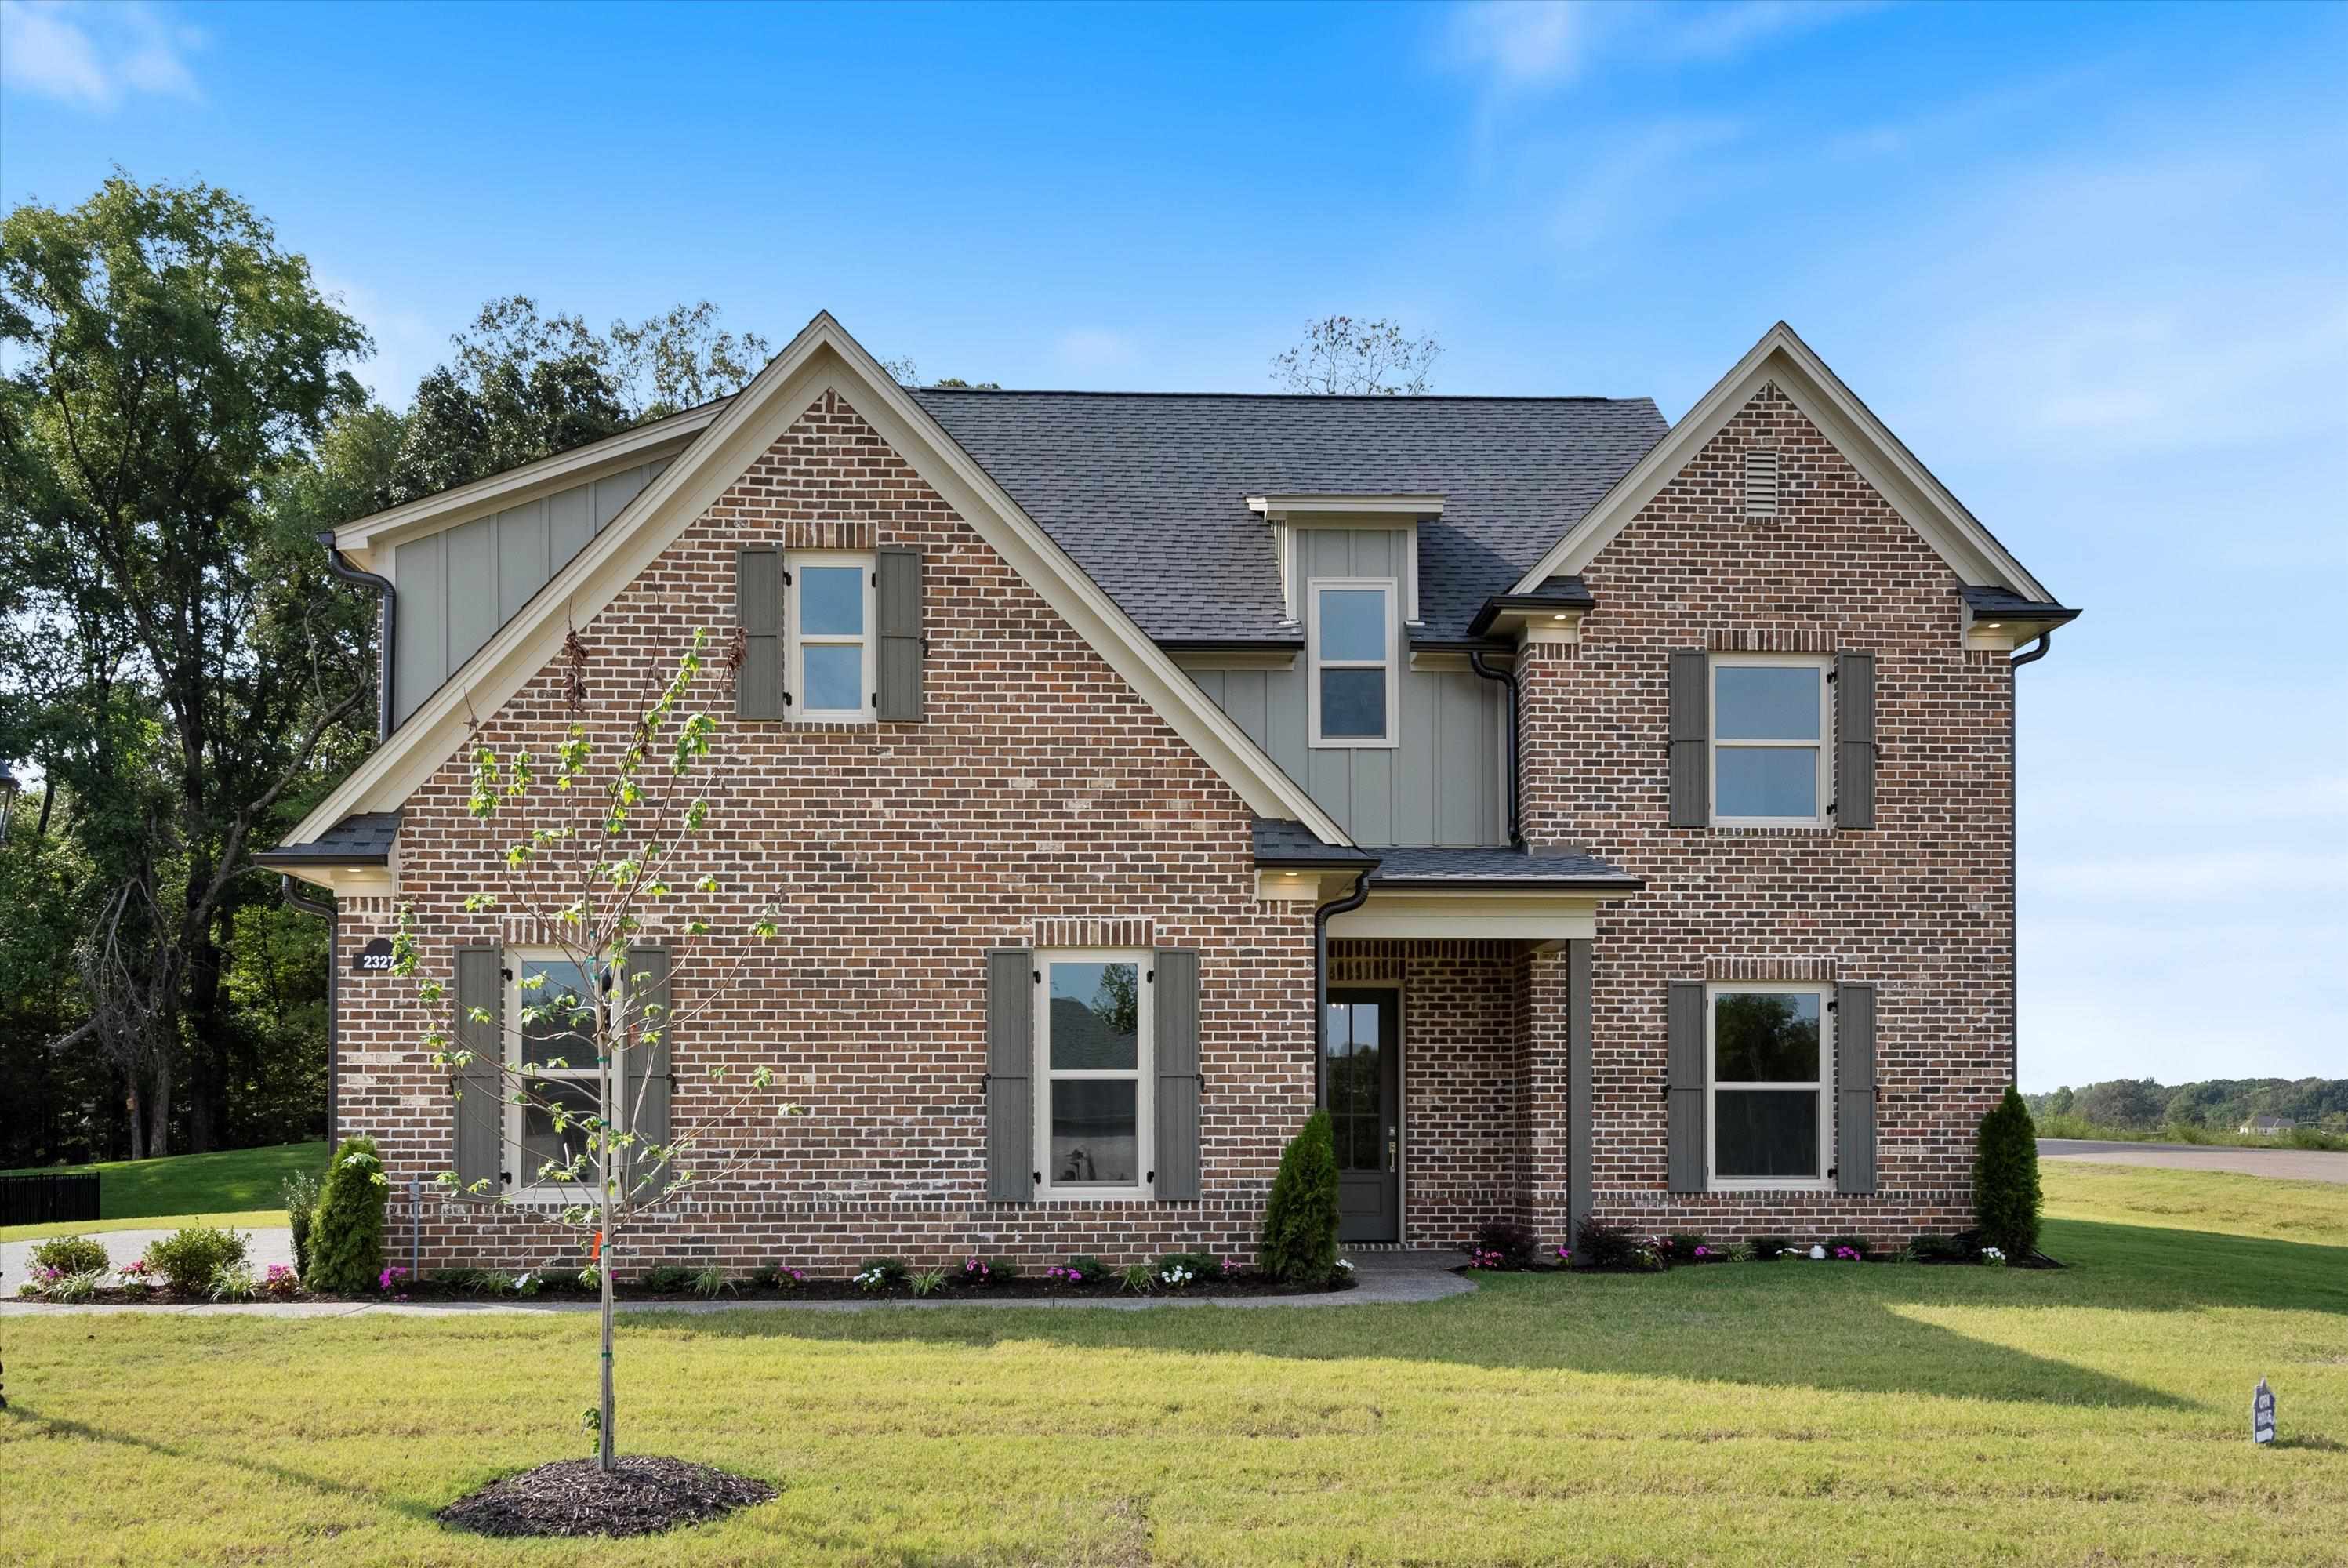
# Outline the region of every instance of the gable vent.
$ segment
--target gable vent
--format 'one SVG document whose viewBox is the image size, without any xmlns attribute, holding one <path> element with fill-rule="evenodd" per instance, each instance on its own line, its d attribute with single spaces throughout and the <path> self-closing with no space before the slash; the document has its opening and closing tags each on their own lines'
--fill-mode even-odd
<svg viewBox="0 0 2348 1568">
<path fill-rule="evenodd" d="M 1745 453 L 1743 479 L 1744 511 L 1746 518 L 1775 518 L 1778 513 L 1779 455 L 1776 449 L 1751 449 Z"/>
</svg>

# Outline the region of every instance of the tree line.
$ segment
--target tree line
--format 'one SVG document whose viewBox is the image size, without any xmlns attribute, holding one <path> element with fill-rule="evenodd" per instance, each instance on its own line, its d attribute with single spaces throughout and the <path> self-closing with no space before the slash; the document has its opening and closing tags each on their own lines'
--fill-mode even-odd
<svg viewBox="0 0 2348 1568">
<path fill-rule="evenodd" d="M 2074 1117 L 2097 1127 L 2131 1131 L 2156 1131 L 2170 1126 L 2230 1132 L 2261 1116 L 2337 1131 L 2348 1131 L 2348 1078 L 2301 1078 L 2213 1079 L 2167 1087 L 2148 1078 L 2108 1080 L 2025 1097 L 2034 1118 Z"/>
</svg>

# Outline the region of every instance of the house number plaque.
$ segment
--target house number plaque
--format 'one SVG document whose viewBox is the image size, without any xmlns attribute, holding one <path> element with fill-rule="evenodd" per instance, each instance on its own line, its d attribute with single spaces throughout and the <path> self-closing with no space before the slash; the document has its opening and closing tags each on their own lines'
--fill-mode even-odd
<svg viewBox="0 0 2348 1568">
<path fill-rule="evenodd" d="M 376 937 L 355 953 L 352 961 L 352 973 L 355 975 L 365 975 L 390 974 L 393 964 L 393 944 L 388 937 Z"/>
</svg>

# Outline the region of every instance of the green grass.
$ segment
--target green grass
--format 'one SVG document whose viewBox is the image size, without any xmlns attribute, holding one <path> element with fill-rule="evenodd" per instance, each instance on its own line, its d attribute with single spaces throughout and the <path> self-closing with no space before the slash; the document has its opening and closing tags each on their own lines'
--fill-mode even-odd
<svg viewBox="0 0 2348 1568">
<path fill-rule="evenodd" d="M 2064 1272 L 1780 1263 L 1613 1276 L 1495 1276 L 1476 1295 L 1416 1307 L 1160 1311 L 1002 1310 L 630 1315 L 619 1350 L 622 1450 L 678 1454 L 767 1478 L 786 1489 L 776 1502 L 684 1534 L 594 1546 L 597 1564 L 836 1563 L 948 1564 L 1704 1563 L 2342 1563 L 2348 1548 L 2348 1248 L 2268 1235 L 2271 1182 L 2168 1171 L 2158 1191 L 2050 1166 L 2047 1248 L 2074 1265 Z M 592 1395 L 592 1317 L 258 1320 L 181 1315 L 0 1319 L 11 1408 L 0 1417 L 0 1541 L 30 1563 L 575 1563 L 577 1545 L 479 1541 L 440 1532 L 431 1511 L 498 1474 L 589 1450 L 577 1417 Z M 2247 1439 L 2250 1391 L 2262 1375 L 2277 1387 L 2284 1444 L 2260 1452 Z M 2348 1223 L 2348 1188 L 2301 1193 L 2289 1205 Z M 2147 1202 L 2199 1201 L 2192 1232 L 2147 1222 Z"/>
<path fill-rule="evenodd" d="M 288 1223 L 283 1207 L 263 1210 L 192 1213 L 119 1219 L 0 1227 L 0 1242 L 26 1241 L 73 1234 L 98 1234 L 135 1230 L 171 1229 L 198 1224 L 246 1231 L 263 1227 L 279 1228 Z"/>
<path fill-rule="evenodd" d="M 322 1171 L 328 1158 L 324 1142 L 314 1141 L 139 1161 L 2 1171 L 0 1175 L 98 1173 L 100 1180 L 100 1213 L 102 1221 L 171 1219 L 266 1210 L 281 1204 L 283 1179 L 302 1171 Z M 15 1239 L 16 1233 L 44 1234 L 72 1227 L 13 1227 L 0 1233 L 0 1239 Z"/>
</svg>

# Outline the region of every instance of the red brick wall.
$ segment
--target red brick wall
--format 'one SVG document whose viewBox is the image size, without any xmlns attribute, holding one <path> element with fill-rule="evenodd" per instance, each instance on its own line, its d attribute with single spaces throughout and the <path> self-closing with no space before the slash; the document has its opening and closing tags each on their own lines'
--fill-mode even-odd
<svg viewBox="0 0 2348 1568">
<path fill-rule="evenodd" d="M 728 891 L 666 916 L 670 937 L 694 913 L 736 931 L 765 904 L 779 906 L 783 937 L 743 954 L 728 941 L 681 951 L 673 985 L 677 1009 L 711 1008 L 676 1031 L 678 1130 L 711 1113 L 705 1068 L 723 1061 L 736 1078 L 764 1062 L 812 1116 L 778 1125 L 767 1096 L 715 1128 L 703 1165 L 741 1164 L 701 1195 L 699 1210 L 644 1233 L 645 1261 L 782 1263 L 839 1274 L 875 1254 L 942 1263 L 978 1250 L 1045 1264 L 1079 1251 L 1128 1258 L 1179 1247 L 1248 1253 L 1281 1146 L 1311 1103 L 1311 906 L 1257 900 L 1247 807 L 851 409 L 828 393 L 632 586 L 583 626 L 592 714 L 606 745 L 647 671 L 670 667 L 693 627 L 730 629 L 736 546 L 777 541 L 788 548 L 917 547 L 925 552 L 926 722 L 829 727 L 728 723 L 719 739 L 733 781 L 713 798 L 712 868 Z M 992 1205 L 983 1200 L 984 949 L 1072 936 L 1200 949 L 1204 1198 L 1197 1204 Z M 448 1088 L 418 1045 L 428 1025 L 406 982 L 345 979 L 343 1130 L 378 1136 L 398 1199 L 409 1176 L 437 1176 L 452 1160 Z M 415 909 L 426 970 L 449 980 L 457 944 L 504 939 L 499 916 L 462 912 L 465 894 L 510 883 L 497 857 L 517 824 L 469 818 L 466 768 L 452 759 L 408 800 L 398 843 L 400 897 Z M 523 1266 L 550 1257 L 549 1233 L 534 1222 L 427 1199 L 421 1261 Z M 549 753 L 568 718 L 552 665 L 482 723 L 487 745 Z M 346 948 L 389 930 L 390 911 L 367 905 L 344 920 Z M 405 1262 L 409 1218 L 396 1203 L 388 1250 Z"/>
<path fill-rule="evenodd" d="M 2010 676 L 2005 655 L 1963 649 L 1957 577 L 1780 392 L 1766 387 L 1598 556 L 1583 574 L 1597 600 L 1579 645 L 1534 646 L 1524 676 L 1524 822 L 1531 841 L 1582 846 L 1648 880 L 1645 892 L 1601 913 L 1594 951 L 1595 1208 L 1599 1218 L 1735 1237 L 1762 1232 L 1862 1231 L 1881 1243 L 1970 1223 L 1971 1141 L 1975 1124 L 2009 1081 L 2013 1031 Z M 1665 986 L 1741 965 L 1782 965 L 1879 984 L 1879 1195 L 1865 1198 L 1803 1193 L 1675 1196 L 1665 1191 Z M 1878 662 L 1877 826 L 1872 830 L 1675 829 L 1668 826 L 1667 655 L 1683 647 L 1874 652 Z M 1764 524 L 1742 517 L 1742 453 L 1757 443 L 1781 449 L 1781 516 Z M 1562 1226 L 1556 1205 L 1541 1204 L 1544 1225 Z M 1541 1043 L 1562 1051 L 1561 1022 Z"/>
</svg>

